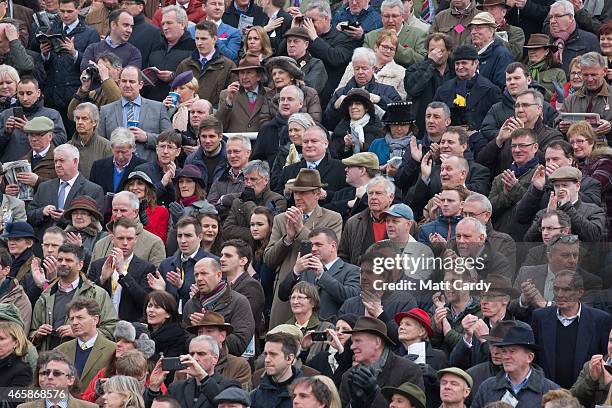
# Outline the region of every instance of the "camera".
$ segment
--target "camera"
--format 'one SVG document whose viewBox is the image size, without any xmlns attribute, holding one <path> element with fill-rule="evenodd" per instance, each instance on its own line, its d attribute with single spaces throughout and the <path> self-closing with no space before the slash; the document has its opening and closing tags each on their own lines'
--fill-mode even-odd
<svg viewBox="0 0 612 408">
<path fill-rule="evenodd" d="M 314 332 L 311 334 L 312 340 L 313 341 L 326 341 L 327 339 L 327 332 Z"/>
</svg>

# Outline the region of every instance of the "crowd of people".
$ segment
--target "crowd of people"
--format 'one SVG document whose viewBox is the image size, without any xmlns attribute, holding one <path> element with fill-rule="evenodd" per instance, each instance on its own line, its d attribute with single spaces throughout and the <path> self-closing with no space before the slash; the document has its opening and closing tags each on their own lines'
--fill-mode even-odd
<svg viewBox="0 0 612 408">
<path fill-rule="evenodd" d="M 387 408 L 589 408 L 612 405 L 612 3 L 602 0 L 29 0 L 0 0 L 0 407 L 47 408 Z"/>
</svg>

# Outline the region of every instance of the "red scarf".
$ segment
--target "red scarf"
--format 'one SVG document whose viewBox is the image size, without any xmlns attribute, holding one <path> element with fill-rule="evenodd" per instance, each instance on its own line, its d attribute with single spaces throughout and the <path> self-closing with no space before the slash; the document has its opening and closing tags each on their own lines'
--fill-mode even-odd
<svg viewBox="0 0 612 408">
<path fill-rule="evenodd" d="M 576 29 L 576 21 L 573 19 L 569 26 L 567 30 L 558 33 L 554 33 L 550 32 L 551 36 L 555 39 L 554 44 L 558 46 L 558 50 L 554 54 L 558 61 L 562 61 L 562 56 L 564 45 L 567 40 Z"/>
<path fill-rule="evenodd" d="M 197 195 L 193 195 L 188 197 L 182 198 L 180 199 L 181 205 L 182 203 L 184 207 L 188 207 L 189 206 L 195 202 L 199 200 L 199 197 L 195 196 Z"/>
</svg>

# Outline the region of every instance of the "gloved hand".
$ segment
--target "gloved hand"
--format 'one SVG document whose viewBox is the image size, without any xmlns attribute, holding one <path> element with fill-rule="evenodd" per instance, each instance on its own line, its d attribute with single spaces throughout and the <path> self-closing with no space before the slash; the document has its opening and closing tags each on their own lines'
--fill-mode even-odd
<svg viewBox="0 0 612 408">
<path fill-rule="evenodd" d="M 359 365 L 353 367 L 349 370 L 348 379 L 351 396 L 351 406 L 354 408 L 363 408 L 370 407 L 374 400 L 378 389 L 377 380 L 376 376 L 373 370 L 360 363 Z"/>
<path fill-rule="evenodd" d="M 147 226 L 149 221 L 148 216 L 146 212 L 147 205 L 146 201 L 142 201 L 140 202 L 139 211 L 139 218 L 143 226 Z"/>
<path fill-rule="evenodd" d="M 179 219 L 183 216 L 185 209 L 184 205 L 181 203 L 177 202 L 173 202 L 169 204 L 168 208 L 173 224 L 175 226 Z"/>
<path fill-rule="evenodd" d="M 219 201 L 220 201 L 221 205 L 227 208 L 231 208 L 235 197 L 235 195 L 231 194 L 226 194 L 222 196 L 221 197 Z"/>
<path fill-rule="evenodd" d="M 240 196 L 240 200 L 243 202 L 251 201 L 255 202 L 256 196 L 253 188 L 249 187 L 245 187 L 241 195 Z"/>
</svg>

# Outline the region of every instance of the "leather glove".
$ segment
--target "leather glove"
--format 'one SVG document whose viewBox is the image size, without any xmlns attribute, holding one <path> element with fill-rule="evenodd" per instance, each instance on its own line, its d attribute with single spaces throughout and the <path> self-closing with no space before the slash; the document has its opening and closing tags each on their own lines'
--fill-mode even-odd
<svg viewBox="0 0 612 408">
<path fill-rule="evenodd" d="M 221 196 L 220 200 L 219 200 L 222 206 L 229 208 L 231 208 L 233 201 L 235 197 L 233 194 L 226 194 L 222 196 Z"/>
<path fill-rule="evenodd" d="M 146 201 L 142 201 L 140 202 L 139 211 L 139 216 L 140 220 L 143 225 L 143 226 L 147 226 L 149 221 L 148 216 L 146 212 L 147 205 Z"/>
<path fill-rule="evenodd" d="M 349 372 L 349 388 L 351 392 L 351 406 L 354 408 L 362 408 L 369 407 L 375 399 L 378 388 L 376 376 L 371 368 L 369 368 L 362 364 L 356 366 L 351 368 Z"/>
<path fill-rule="evenodd" d="M 254 202 L 256 198 L 255 193 L 253 188 L 249 187 L 245 187 L 241 195 L 240 196 L 241 201 L 243 202 L 252 201 Z"/>
<path fill-rule="evenodd" d="M 179 219 L 183 216 L 185 209 L 184 205 L 181 203 L 177 202 L 173 202 L 169 204 L 168 209 L 172 219 L 173 225 L 176 225 Z"/>
</svg>

